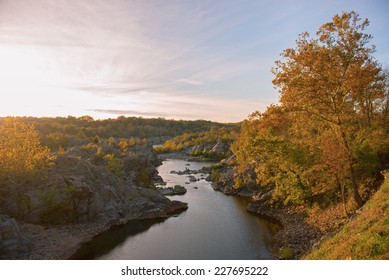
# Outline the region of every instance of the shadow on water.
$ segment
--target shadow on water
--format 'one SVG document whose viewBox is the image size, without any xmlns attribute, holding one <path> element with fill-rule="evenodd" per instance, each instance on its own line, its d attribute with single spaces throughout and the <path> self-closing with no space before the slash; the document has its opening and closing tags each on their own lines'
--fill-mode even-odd
<svg viewBox="0 0 389 280">
<path fill-rule="evenodd" d="M 96 259 L 101 256 L 107 253 L 115 247 L 123 243 L 129 236 L 133 236 L 148 230 L 153 226 L 164 222 L 167 218 L 157 218 L 153 219 L 134 220 L 130 221 L 126 224 L 112 227 L 108 230 L 96 236 L 91 240 L 83 244 L 76 253 L 72 255 L 69 259 L 72 260 L 85 260 Z"/>
<path fill-rule="evenodd" d="M 236 201 L 236 205 L 238 205 L 241 210 L 241 211 L 245 212 L 250 216 L 252 216 L 259 220 L 264 226 L 271 234 L 271 238 L 272 239 L 275 234 L 282 229 L 282 225 L 276 220 L 257 214 L 253 213 L 247 211 L 247 207 L 250 202 L 252 202 L 251 198 L 247 197 L 233 197 Z M 271 240 L 270 240 L 267 244 L 271 244 Z"/>
<path fill-rule="evenodd" d="M 227 196 L 213 190 L 210 183 L 205 181 L 202 174 L 194 174 L 197 180 L 196 182 L 189 182 L 188 176 L 181 176 L 170 171 L 183 170 L 189 165 L 192 170 L 198 170 L 209 163 L 190 162 L 179 160 L 167 160 L 158 169 L 159 173 L 169 187 L 176 184 L 185 185 L 188 193 L 175 199 L 188 203 L 189 207 L 187 211 L 167 219 L 152 219 L 131 221 L 125 225 L 113 227 L 106 232 L 99 235 L 89 242 L 84 244 L 70 259 L 116 259 L 120 260 L 159 259 L 169 260 L 178 259 L 196 260 L 215 259 L 273 259 L 272 248 L 272 239 L 279 226 L 246 211 L 249 199 Z"/>
</svg>

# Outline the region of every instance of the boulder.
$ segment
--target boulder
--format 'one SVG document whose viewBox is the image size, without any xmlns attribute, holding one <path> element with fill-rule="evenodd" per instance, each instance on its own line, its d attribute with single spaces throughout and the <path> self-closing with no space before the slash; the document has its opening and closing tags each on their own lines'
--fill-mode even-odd
<svg viewBox="0 0 389 280">
<path fill-rule="evenodd" d="M 190 176 L 188 176 L 190 182 L 194 182 L 199 181 L 192 175 Z"/>
<path fill-rule="evenodd" d="M 26 243 L 23 239 L 20 231 L 19 226 L 16 220 L 4 214 L 0 214 L 0 259 L 8 259 L 13 257 L 19 254 L 28 252 L 29 249 Z"/>
<path fill-rule="evenodd" d="M 184 187 L 180 185 L 176 185 L 173 187 L 159 187 L 158 190 L 161 194 L 170 196 L 177 195 L 182 195 L 186 193 L 187 191 L 188 190 Z"/>
</svg>

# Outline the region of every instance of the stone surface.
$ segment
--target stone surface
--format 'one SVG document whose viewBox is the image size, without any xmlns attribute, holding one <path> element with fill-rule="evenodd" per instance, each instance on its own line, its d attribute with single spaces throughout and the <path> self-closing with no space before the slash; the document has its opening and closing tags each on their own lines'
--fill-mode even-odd
<svg viewBox="0 0 389 280">
<path fill-rule="evenodd" d="M 0 214 L 0 259 L 5 259 L 4 256 L 7 256 L 7 258 L 11 258 L 16 256 L 22 253 L 25 253 L 29 251 L 29 249 L 25 241 L 22 236 L 19 226 L 16 220 L 4 214 Z"/>
<path fill-rule="evenodd" d="M 170 196 L 175 195 L 182 195 L 186 193 L 187 192 L 186 188 L 180 185 L 176 185 L 173 187 L 162 187 L 158 188 L 158 190 L 161 194 Z"/>
</svg>

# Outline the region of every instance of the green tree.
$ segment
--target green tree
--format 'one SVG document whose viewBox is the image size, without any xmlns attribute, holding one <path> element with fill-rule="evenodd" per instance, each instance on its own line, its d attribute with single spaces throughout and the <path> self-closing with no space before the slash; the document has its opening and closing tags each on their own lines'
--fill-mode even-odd
<svg viewBox="0 0 389 280">
<path fill-rule="evenodd" d="M 115 138 L 111 136 L 107 139 L 107 143 L 111 146 L 115 143 Z"/>
<path fill-rule="evenodd" d="M 307 150 L 294 130 L 293 125 L 293 119 L 290 113 L 282 106 L 270 105 L 264 113 L 256 112 L 250 115 L 248 120 L 244 121 L 242 125 L 241 135 L 238 139 L 232 146 L 238 165 L 236 169 L 235 182 L 235 188 L 246 187 L 256 188 L 263 187 L 269 187 L 274 188 L 273 199 L 281 202 L 285 204 L 301 204 L 305 202 L 310 193 L 310 184 L 308 179 L 314 159 L 311 152 Z"/>
<path fill-rule="evenodd" d="M 108 170 L 109 170 L 118 177 L 121 178 L 123 178 L 125 174 L 124 171 L 124 164 L 123 160 L 120 159 L 115 157 L 113 154 L 106 154 L 103 158 L 107 165 Z"/>
</svg>

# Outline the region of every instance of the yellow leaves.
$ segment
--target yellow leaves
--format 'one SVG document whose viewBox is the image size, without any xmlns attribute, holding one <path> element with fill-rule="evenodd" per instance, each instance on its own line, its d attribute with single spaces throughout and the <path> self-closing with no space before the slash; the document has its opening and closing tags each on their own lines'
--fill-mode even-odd
<svg viewBox="0 0 389 280">
<path fill-rule="evenodd" d="M 114 158 L 114 154 L 107 154 L 102 158 L 107 162 L 108 162 Z"/>
<path fill-rule="evenodd" d="M 0 127 L 0 177 L 11 178 L 14 180 L 21 180 L 29 178 L 32 176 L 39 176 L 54 159 L 50 155 L 49 148 L 41 146 L 38 133 L 37 132 L 32 125 L 28 125 L 19 121 L 15 118 L 5 118 Z"/>
<path fill-rule="evenodd" d="M 125 155 L 130 145 L 128 141 L 126 139 L 122 138 L 121 138 L 118 143 L 118 145 L 117 143 L 119 149 L 123 155 Z"/>
</svg>

